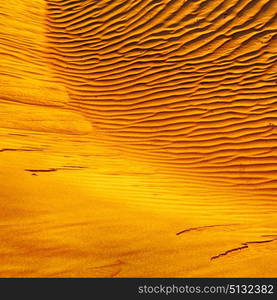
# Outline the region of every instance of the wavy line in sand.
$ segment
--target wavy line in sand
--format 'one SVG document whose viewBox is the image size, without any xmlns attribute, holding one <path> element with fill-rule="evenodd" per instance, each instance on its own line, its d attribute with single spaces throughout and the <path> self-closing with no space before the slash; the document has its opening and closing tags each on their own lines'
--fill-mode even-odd
<svg viewBox="0 0 277 300">
<path fill-rule="evenodd" d="M 274 239 L 258 241 L 252 241 L 241 243 L 243 245 L 240 247 L 234 248 L 226 251 L 217 255 L 211 257 L 211 260 L 217 259 L 221 257 L 225 256 L 233 252 L 234 252 L 249 248 L 249 245 L 254 244 L 260 244 L 273 242 L 277 240 L 277 238 L 274 238 Z"/>
</svg>

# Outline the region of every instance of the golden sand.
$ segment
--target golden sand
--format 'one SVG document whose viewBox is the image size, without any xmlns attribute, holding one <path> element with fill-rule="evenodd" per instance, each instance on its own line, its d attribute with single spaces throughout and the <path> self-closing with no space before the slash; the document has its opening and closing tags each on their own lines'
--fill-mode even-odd
<svg viewBox="0 0 277 300">
<path fill-rule="evenodd" d="M 73 0 L 10 0 L 0 3 L 0 273 L 2 277 L 276 277 L 277 224 L 276 113 L 277 108 L 276 61 L 276 0 L 162 0 L 158 1 L 144 0 Z"/>
</svg>

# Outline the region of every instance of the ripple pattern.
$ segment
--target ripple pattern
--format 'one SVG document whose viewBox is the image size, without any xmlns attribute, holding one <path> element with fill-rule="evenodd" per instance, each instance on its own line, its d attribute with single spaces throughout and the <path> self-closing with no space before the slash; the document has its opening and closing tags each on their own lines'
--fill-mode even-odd
<svg viewBox="0 0 277 300">
<path fill-rule="evenodd" d="M 276 15 L 277 3 L 273 0 L 225 0 L 221 1 L 203 0 L 191 0 L 95 1 L 49 0 L 47 22 L 52 64 L 68 91 L 70 98 L 70 108 L 80 112 L 90 119 L 98 131 L 125 148 L 139 153 L 145 159 L 150 159 L 177 169 L 186 169 L 213 178 L 223 178 L 224 182 L 247 187 L 261 187 L 260 191 L 276 191 L 276 119 L 277 100 L 276 75 Z"/>
</svg>

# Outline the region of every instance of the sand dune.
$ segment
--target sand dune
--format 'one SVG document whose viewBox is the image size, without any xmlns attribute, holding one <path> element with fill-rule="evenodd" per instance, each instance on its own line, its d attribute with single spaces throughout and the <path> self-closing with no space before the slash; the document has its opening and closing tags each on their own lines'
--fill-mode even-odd
<svg viewBox="0 0 277 300">
<path fill-rule="evenodd" d="M 276 277 L 277 269 L 275 255 L 277 242 L 276 199 L 277 195 L 276 148 L 277 71 L 276 66 L 276 0 L 199 0 L 138 0 L 102 1 L 44 0 L 35 1 L 11 0 L 0 4 L 0 193 L 1 277 L 148 277 L 226 277 L 231 276 Z"/>
</svg>

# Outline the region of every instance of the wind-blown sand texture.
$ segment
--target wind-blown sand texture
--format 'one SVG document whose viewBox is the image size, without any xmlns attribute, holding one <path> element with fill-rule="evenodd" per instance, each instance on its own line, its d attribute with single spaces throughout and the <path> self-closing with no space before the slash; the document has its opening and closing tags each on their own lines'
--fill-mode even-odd
<svg viewBox="0 0 277 300">
<path fill-rule="evenodd" d="M 10 0 L 0 2 L 0 277 L 276 277 L 277 223 L 276 201 L 277 197 L 277 72 L 276 62 L 277 2 L 273 0 Z"/>
</svg>

